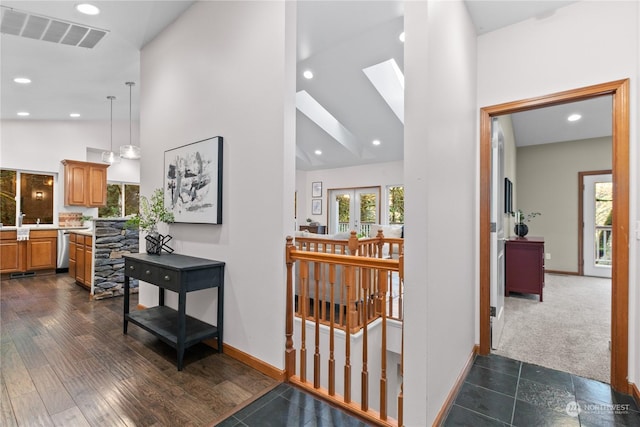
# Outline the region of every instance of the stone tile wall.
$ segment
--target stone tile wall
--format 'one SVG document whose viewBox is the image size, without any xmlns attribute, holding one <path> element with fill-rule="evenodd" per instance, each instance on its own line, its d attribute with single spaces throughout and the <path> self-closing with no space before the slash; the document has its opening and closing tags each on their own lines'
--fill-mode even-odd
<svg viewBox="0 0 640 427">
<path fill-rule="evenodd" d="M 95 245 L 94 256 L 95 260 L 94 267 L 94 280 L 93 291 L 94 299 L 100 299 L 123 295 L 124 281 L 124 254 L 139 253 L 139 230 L 127 230 L 124 226 L 126 219 L 94 219 L 94 233 Z M 132 294 L 138 292 L 138 283 L 137 279 L 130 279 L 130 285 Z"/>
</svg>

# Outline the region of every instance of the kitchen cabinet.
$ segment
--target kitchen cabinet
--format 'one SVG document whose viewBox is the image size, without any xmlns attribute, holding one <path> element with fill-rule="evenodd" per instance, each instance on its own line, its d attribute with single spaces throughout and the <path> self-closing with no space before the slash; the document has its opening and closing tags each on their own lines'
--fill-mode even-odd
<svg viewBox="0 0 640 427">
<path fill-rule="evenodd" d="M 36 231 L 32 230 L 30 233 L 30 239 L 26 241 L 27 250 L 26 251 L 26 270 L 29 271 L 55 269 L 57 261 L 57 230 L 46 230 Z"/>
<path fill-rule="evenodd" d="M 17 241 L 17 231 L 2 231 L 0 234 L 0 274 L 22 272 L 26 263 L 26 245 L 21 242 Z"/>
<path fill-rule="evenodd" d="M 92 236 L 71 232 L 69 238 L 69 248 L 70 252 L 69 261 L 69 273 L 71 277 L 75 279 L 76 283 L 88 289 L 91 289 L 93 268 L 93 247 L 92 249 L 93 240 Z"/>
<path fill-rule="evenodd" d="M 55 272 L 57 252 L 57 230 L 37 230 L 31 229 L 29 234 L 29 240 L 17 241 L 17 232 L 14 230 L 0 231 L 0 274 L 17 274 L 36 271 L 41 272 Z"/>
<path fill-rule="evenodd" d="M 510 239 L 505 242 L 505 264 L 506 296 L 509 296 L 511 292 L 534 294 L 539 295 L 540 302 L 543 302 L 544 273 L 544 239 L 539 237 L 520 237 Z"/>
<path fill-rule="evenodd" d="M 62 162 L 64 166 L 64 171 L 65 205 L 92 207 L 99 207 L 106 206 L 107 182 L 107 172 L 108 164 L 104 164 L 78 161 L 64 159 Z"/>
<path fill-rule="evenodd" d="M 78 234 L 74 233 L 69 233 L 69 268 L 68 272 L 71 277 L 75 279 L 76 275 L 76 243 Z"/>
</svg>

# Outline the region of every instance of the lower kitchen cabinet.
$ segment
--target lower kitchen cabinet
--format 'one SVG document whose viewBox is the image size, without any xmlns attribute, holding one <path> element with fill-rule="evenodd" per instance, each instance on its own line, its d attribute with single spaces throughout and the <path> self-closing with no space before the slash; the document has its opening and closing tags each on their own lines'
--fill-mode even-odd
<svg viewBox="0 0 640 427">
<path fill-rule="evenodd" d="M 93 261 L 93 240 L 92 236 L 70 232 L 69 249 L 70 253 L 69 260 L 69 275 L 75 279 L 76 283 L 90 290 L 92 282 Z"/>
<path fill-rule="evenodd" d="M 17 232 L 13 230 L 0 231 L 0 274 L 17 274 L 31 272 L 55 272 L 57 256 L 57 230 L 37 230 L 31 229 L 29 235 L 29 240 L 17 241 Z"/>
</svg>

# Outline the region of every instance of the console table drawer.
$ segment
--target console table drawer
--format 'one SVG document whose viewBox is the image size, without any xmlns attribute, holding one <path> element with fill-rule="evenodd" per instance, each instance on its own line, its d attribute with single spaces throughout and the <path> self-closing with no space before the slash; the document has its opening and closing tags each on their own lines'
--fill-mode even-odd
<svg viewBox="0 0 640 427">
<path fill-rule="evenodd" d="M 170 269 L 143 263 L 126 259 L 125 264 L 125 269 L 129 277 L 135 278 L 150 283 L 157 284 L 161 283 L 163 288 L 178 292 L 180 280 L 178 271 Z"/>
</svg>

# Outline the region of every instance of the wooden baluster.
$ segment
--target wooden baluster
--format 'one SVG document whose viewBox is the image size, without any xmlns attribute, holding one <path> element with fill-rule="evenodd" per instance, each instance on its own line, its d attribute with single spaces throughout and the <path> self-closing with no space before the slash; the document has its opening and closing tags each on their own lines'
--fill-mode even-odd
<svg viewBox="0 0 640 427">
<path fill-rule="evenodd" d="M 389 278 L 387 286 L 388 293 L 389 297 L 388 302 L 388 313 L 389 317 L 394 317 L 394 308 L 393 283 L 394 275 L 398 273 L 395 272 L 389 272 L 388 276 Z"/>
<path fill-rule="evenodd" d="M 293 316 L 294 318 L 293 290 L 294 286 L 293 281 L 293 267 L 292 252 L 295 248 L 292 237 L 289 235 L 286 239 L 286 254 L 287 276 L 286 305 L 286 322 L 285 335 L 286 339 L 285 354 L 285 376 L 288 381 L 295 373 L 295 349 L 293 343 Z"/>
<path fill-rule="evenodd" d="M 335 319 L 335 303 L 334 298 L 335 276 L 336 265 L 332 264 L 329 267 L 330 300 L 330 325 L 329 348 L 328 371 L 328 391 L 330 396 L 335 396 L 335 368 L 334 347 L 335 343 L 334 336 L 335 331 L 334 327 Z"/>
<path fill-rule="evenodd" d="M 358 244 L 358 239 L 356 231 L 351 230 L 350 235 L 348 242 L 348 247 L 349 251 L 348 254 L 353 255 L 359 255 L 357 254 Z M 347 254 L 347 251 L 342 254 Z"/>
<path fill-rule="evenodd" d="M 361 409 L 366 412 L 368 408 L 368 330 L 367 320 L 368 310 L 369 282 L 369 269 L 362 269 L 363 282 L 362 283 L 364 296 L 364 300 L 362 305 L 363 315 L 365 322 L 363 326 L 362 364 L 361 381 Z"/>
<path fill-rule="evenodd" d="M 382 286 L 380 300 L 381 298 L 381 326 L 382 330 L 381 345 L 381 366 L 380 389 L 380 406 L 379 411 L 380 415 L 380 419 L 385 420 L 387 419 L 387 377 L 386 373 L 387 357 L 387 319 L 384 301 L 386 297 L 386 288 Z M 379 270 L 379 281 L 382 281 L 389 277 L 390 272 Z"/>
<path fill-rule="evenodd" d="M 377 239 L 376 243 L 377 247 L 377 252 L 378 258 L 383 258 L 383 254 L 384 238 L 383 232 L 381 228 L 379 228 L 377 232 L 376 239 Z"/>
<path fill-rule="evenodd" d="M 306 379 L 306 324 L 308 300 L 307 299 L 308 273 L 308 261 L 300 261 L 300 292 L 299 299 L 303 302 L 299 303 L 301 320 L 301 336 L 300 359 L 300 380 L 305 383 Z"/>
<path fill-rule="evenodd" d="M 351 366 L 350 364 L 351 344 L 350 340 L 351 326 L 356 320 L 356 314 L 353 308 L 354 303 L 353 286 L 354 272 L 353 267 L 345 265 L 343 269 L 345 272 L 345 280 L 346 292 L 348 297 L 347 302 L 346 324 L 345 333 L 345 355 L 344 378 L 344 399 L 345 403 L 351 403 Z"/>
<path fill-rule="evenodd" d="M 319 307 L 321 299 L 319 292 L 319 287 L 320 263 L 314 263 L 315 285 L 314 310 L 315 332 L 315 340 L 314 363 L 314 388 L 318 389 L 320 386 L 320 326 Z"/>
</svg>

